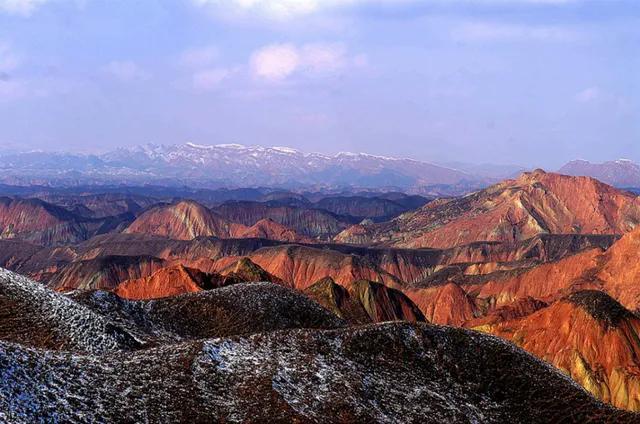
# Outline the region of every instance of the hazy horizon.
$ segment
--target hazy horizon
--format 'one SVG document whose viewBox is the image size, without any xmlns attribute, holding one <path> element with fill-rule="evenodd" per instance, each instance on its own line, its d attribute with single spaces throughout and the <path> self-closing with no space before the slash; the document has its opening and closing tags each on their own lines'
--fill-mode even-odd
<svg viewBox="0 0 640 424">
<path fill-rule="evenodd" d="M 398 0 L 213 0 L 114 2 L 47 0 L 0 0 L 0 147 L 89 153 L 146 144 L 231 144 L 292 147 L 305 152 L 335 153 L 345 151 L 409 158 L 436 163 L 509 164 L 553 170 L 578 157 L 595 162 L 626 158 L 640 163 L 640 58 L 637 53 L 640 40 L 640 3 L 627 0 L 460 0 Z"/>
</svg>

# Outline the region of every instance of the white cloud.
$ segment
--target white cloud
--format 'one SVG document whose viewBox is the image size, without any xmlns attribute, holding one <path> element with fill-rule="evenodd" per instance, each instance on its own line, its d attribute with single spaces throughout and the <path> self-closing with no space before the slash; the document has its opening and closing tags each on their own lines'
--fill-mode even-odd
<svg viewBox="0 0 640 424">
<path fill-rule="evenodd" d="M 23 16 L 27 17 L 31 15 L 36 9 L 49 1 L 50 0 L 0 0 L 0 12 L 4 12 L 10 14 Z"/>
<path fill-rule="evenodd" d="M 195 68 L 211 65 L 219 56 L 219 49 L 215 46 L 204 46 L 202 47 L 192 48 L 183 52 L 180 58 L 180 61 L 182 65 Z"/>
<path fill-rule="evenodd" d="M 114 61 L 111 62 L 103 68 L 104 71 L 114 77 L 122 81 L 128 82 L 138 80 L 149 79 L 149 74 L 134 62 L 130 61 Z"/>
<path fill-rule="evenodd" d="M 579 92 L 576 96 L 576 100 L 582 103 L 589 103 L 598 100 L 602 95 L 600 88 L 593 86 L 595 87 L 589 87 Z"/>
<path fill-rule="evenodd" d="M 286 78 L 293 73 L 299 68 L 301 59 L 298 49 L 293 44 L 277 44 L 264 47 L 253 54 L 250 61 L 252 72 L 256 77 L 272 80 L 281 80 Z"/>
<path fill-rule="evenodd" d="M 222 68 L 213 68 L 199 71 L 194 74 L 192 78 L 193 87 L 198 90 L 205 91 L 209 91 L 218 87 L 220 83 L 231 76 L 234 71 L 230 69 Z"/>
<path fill-rule="evenodd" d="M 524 40 L 541 41 L 575 41 L 581 38 L 581 34 L 578 32 L 569 28 L 554 26 L 545 26 L 523 25 L 483 22 L 470 22 L 461 25 L 454 28 L 452 34 L 453 38 L 458 41 L 472 42 L 493 41 L 520 41 Z M 539 1 L 548 1 L 546 0 L 536 0 Z"/>
<path fill-rule="evenodd" d="M 251 73 L 257 78 L 272 81 L 281 81 L 297 73 L 316 74 L 330 74 L 339 72 L 351 65 L 356 66 L 362 66 L 366 64 L 366 56 L 358 55 L 352 58 L 347 55 L 347 49 L 341 44 L 331 44 L 317 43 L 315 44 L 307 44 L 300 47 L 292 44 L 276 44 L 263 47 L 252 55 L 250 62 Z"/>
</svg>

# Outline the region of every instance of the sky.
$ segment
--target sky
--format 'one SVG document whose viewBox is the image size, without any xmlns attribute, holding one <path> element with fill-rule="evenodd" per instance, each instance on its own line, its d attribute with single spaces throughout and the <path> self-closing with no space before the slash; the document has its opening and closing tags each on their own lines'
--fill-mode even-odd
<svg viewBox="0 0 640 424">
<path fill-rule="evenodd" d="M 640 162 L 640 0 L 75 0 L 0 0 L 0 148 L 38 149 L 95 152 L 148 143 L 239 144 L 294 147 L 301 150 L 327 153 L 354 151 L 440 162 L 497 163 L 556 168 L 571 159 L 603 160 L 626 158 Z"/>
</svg>

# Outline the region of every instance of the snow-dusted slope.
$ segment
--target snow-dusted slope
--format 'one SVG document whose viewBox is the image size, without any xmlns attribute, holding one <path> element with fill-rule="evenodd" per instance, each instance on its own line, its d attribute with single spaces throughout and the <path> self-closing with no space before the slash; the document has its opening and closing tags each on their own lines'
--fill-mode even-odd
<svg viewBox="0 0 640 424">
<path fill-rule="evenodd" d="M 190 340 L 295 328 L 337 328 L 345 325 L 344 321 L 301 294 L 272 283 L 262 282 L 237 284 L 216 289 L 147 301 L 130 301 L 122 299 L 114 294 L 97 291 L 72 293 L 71 297 L 79 303 L 127 327 L 136 327 L 139 331 L 164 340 Z"/>
<path fill-rule="evenodd" d="M 141 342 L 123 327 L 64 296 L 47 289 L 42 285 L 18 274 L 0 268 L 0 339 L 42 348 L 100 353 L 120 349 L 128 350 L 142 347 Z"/>
<path fill-rule="evenodd" d="M 462 329 L 399 322 L 346 328 L 344 322 L 296 292 L 268 283 L 244 284 L 157 301 L 130 302 L 102 292 L 75 293 L 68 298 L 11 272 L 0 270 L 0 422 L 16 423 L 51 422 L 137 422 L 160 423 L 197 422 L 343 422 L 503 423 L 508 422 L 638 422 L 639 415 L 616 410 L 595 400 L 566 376 L 514 346 L 494 337 Z M 38 339 L 49 330 L 57 337 L 67 334 L 67 344 L 32 343 L 29 334 Z M 146 344 L 138 343 L 128 330 L 147 340 Z"/>
<path fill-rule="evenodd" d="M 390 323 L 365 327 L 335 330 L 292 330 L 166 346 L 132 353 L 113 353 L 101 356 L 47 353 L 0 341 L 0 419 L 11 423 L 50 422 L 362 422 L 396 423 L 400 422 L 451 423 L 556 422 L 634 422 L 639 416 L 615 410 L 596 401 L 566 377 L 540 361 L 496 338 L 460 329 L 398 323 Z"/>
</svg>

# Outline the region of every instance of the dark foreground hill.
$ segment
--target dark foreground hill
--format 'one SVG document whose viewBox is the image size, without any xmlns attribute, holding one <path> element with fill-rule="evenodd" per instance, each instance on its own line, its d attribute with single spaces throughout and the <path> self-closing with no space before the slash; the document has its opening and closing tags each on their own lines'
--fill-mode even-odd
<svg viewBox="0 0 640 424">
<path fill-rule="evenodd" d="M 514 346 L 495 337 L 463 329 L 397 322 L 351 327 L 300 294 L 269 283 L 243 284 L 156 301 L 130 302 L 102 292 L 76 293 L 71 297 L 49 291 L 13 273 L 2 271 L 0 278 L 0 298 L 23 306 L 29 289 L 35 289 L 29 300 L 29 327 L 18 319 L 2 333 L 0 348 L 0 421 L 13 423 L 58 422 L 422 422 L 430 423 L 579 422 L 638 422 L 639 416 L 604 405 L 556 370 Z M 69 323 L 50 322 L 56 331 L 67 331 L 83 342 L 77 345 L 31 345 L 11 336 L 12 332 L 26 332 L 50 321 L 53 315 Z M 101 349 L 85 348 L 108 335 L 114 326 L 137 343 L 100 343 Z M 170 326 L 180 319 L 200 323 L 211 330 L 191 333 L 180 325 Z M 206 326 L 226 320 L 234 324 L 233 330 Z M 53 305 L 57 313 L 51 314 L 46 308 Z"/>
</svg>

